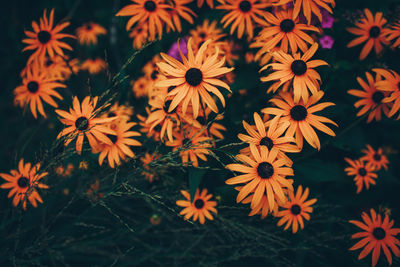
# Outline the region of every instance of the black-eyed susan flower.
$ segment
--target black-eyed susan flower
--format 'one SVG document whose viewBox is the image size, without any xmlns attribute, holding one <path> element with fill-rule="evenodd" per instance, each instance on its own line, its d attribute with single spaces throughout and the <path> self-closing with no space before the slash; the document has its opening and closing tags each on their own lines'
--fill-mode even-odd
<svg viewBox="0 0 400 267">
<path fill-rule="evenodd" d="M 284 192 L 284 188 L 293 191 L 292 184 L 293 180 L 287 179 L 286 176 L 293 176 L 293 170 L 288 165 L 286 160 L 282 158 L 278 159 L 278 149 L 273 148 L 269 151 L 266 146 L 261 146 L 258 148 L 254 145 L 250 143 L 251 158 L 243 154 L 236 155 L 237 160 L 244 164 L 229 164 L 225 167 L 233 171 L 239 172 L 244 174 L 226 180 L 226 184 L 232 185 L 239 184 L 245 184 L 237 196 L 237 203 L 242 202 L 250 193 L 254 191 L 254 195 L 251 202 L 251 208 L 253 209 L 260 204 L 263 195 L 267 195 L 270 210 L 273 210 L 276 202 L 277 201 L 284 203 L 287 199 Z"/>
<path fill-rule="evenodd" d="M 140 23 L 133 27 L 129 35 L 129 37 L 133 39 L 133 48 L 137 49 L 141 49 L 143 46 L 143 45 L 147 43 L 149 36 L 148 27 L 146 23 Z"/>
<path fill-rule="evenodd" d="M 157 173 L 149 164 L 153 163 L 153 162 L 161 157 L 161 154 L 155 153 L 152 154 L 148 153 L 144 153 L 146 154 L 142 157 L 140 159 L 143 164 L 144 172 L 143 170 L 142 175 L 144 175 L 146 180 L 148 180 L 150 184 L 151 183 L 156 179 L 158 179 L 158 175 Z"/>
<path fill-rule="evenodd" d="M 147 89 L 148 89 L 147 85 L 149 82 L 149 80 L 145 77 L 140 77 L 138 80 L 134 81 L 131 82 L 132 87 L 132 91 L 137 99 L 138 98 L 139 98 L 148 96 L 148 92 Z"/>
<path fill-rule="evenodd" d="M 280 86 L 288 82 L 292 83 L 294 95 L 294 102 L 298 103 L 301 98 L 307 103 L 310 91 L 314 96 L 320 89 L 321 76 L 313 69 L 320 66 L 329 64 L 322 60 L 310 60 L 317 50 L 318 48 L 318 43 L 314 43 L 301 57 L 299 53 L 292 55 L 280 51 L 274 52 L 273 57 L 276 61 L 276 62 L 265 65 L 260 71 L 267 69 L 272 66 L 273 72 L 265 77 L 261 77 L 261 81 L 266 82 L 279 80 L 279 86 Z"/>
<path fill-rule="evenodd" d="M 191 24 L 195 23 L 194 22 L 192 17 L 196 17 L 196 14 L 189 8 L 186 5 L 192 2 L 192 0 L 172 0 L 169 2 L 171 6 L 169 9 L 167 9 L 172 19 L 172 21 L 176 28 L 178 32 L 182 32 L 182 27 L 181 23 L 180 18 L 182 18 Z"/>
<path fill-rule="evenodd" d="M 209 93 L 210 92 L 216 95 L 224 107 L 225 105 L 225 100 L 222 94 L 216 86 L 220 86 L 230 91 L 229 85 L 217 78 L 233 70 L 233 68 L 223 67 L 225 59 L 218 60 L 218 49 L 214 55 L 208 57 L 204 56 L 204 52 L 211 40 L 206 41 L 200 48 L 198 52 L 194 55 L 191 45 L 191 37 L 188 42 L 188 58 L 181 54 L 182 62 L 179 61 L 163 53 L 161 55 L 165 62 L 157 63 L 161 71 L 166 74 L 167 78 L 154 84 L 160 87 L 164 87 L 177 86 L 167 94 L 173 97 L 169 108 L 169 112 L 173 111 L 180 103 L 182 106 L 182 111 L 184 115 L 190 102 L 192 106 L 194 118 L 197 118 L 202 103 L 209 107 L 213 112 L 218 113 L 218 109 L 214 100 Z"/>
<path fill-rule="evenodd" d="M 363 238 L 348 250 L 357 250 L 363 248 L 358 258 L 360 260 L 364 258 L 372 252 L 372 266 L 377 265 L 380 255 L 382 249 L 390 266 L 392 263 L 392 257 L 390 249 L 396 257 L 400 257 L 400 241 L 395 236 L 400 233 L 400 228 L 393 228 L 394 221 L 389 219 L 387 214 L 382 221 L 382 215 L 376 213 L 374 209 L 370 209 L 370 216 L 365 212 L 362 213 L 362 221 L 352 220 L 348 221 L 364 231 L 356 233 L 351 236 L 352 239 Z"/>
<path fill-rule="evenodd" d="M 345 158 L 345 160 L 350 166 L 345 168 L 345 172 L 346 172 L 348 176 L 355 176 L 354 179 L 353 179 L 357 187 L 357 194 L 361 192 L 364 186 L 368 190 L 371 184 L 374 185 L 376 184 L 375 180 L 373 180 L 379 178 L 378 177 L 371 163 L 362 161 L 363 160 L 352 160 L 348 158 Z"/>
<path fill-rule="evenodd" d="M 81 69 L 84 70 L 88 71 L 91 74 L 95 74 L 99 73 L 107 68 L 107 64 L 103 59 L 99 58 L 94 58 L 96 59 L 88 59 L 82 62 Z"/>
<path fill-rule="evenodd" d="M 66 88 L 66 85 L 58 82 L 54 76 L 48 76 L 40 67 L 37 61 L 35 62 L 38 64 L 31 64 L 27 66 L 26 75 L 23 79 L 23 84 L 14 89 L 15 99 L 16 102 L 20 103 L 20 106 L 25 107 L 29 105 L 31 111 L 34 117 L 37 118 L 37 110 L 44 117 L 46 117 L 42 101 L 46 102 L 53 107 L 58 107 L 58 104 L 54 100 L 54 98 L 63 99 L 63 98 L 54 88 Z"/>
<path fill-rule="evenodd" d="M 153 41 L 157 34 L 161 38 L 163 30 L 163 24 L 166 23 L 170 28 L 174 29 L 174 25 L 172 24 L 171 17 L 168 12 L 169 5 L 160 0 L 131 0 L 133 3 L 122 8 L 115 16 L 131 16 L 127 23 L 126 30 L 130 30 L 135 23 L 146 23 L 148 27 L 149 32 L 149 36 Z"/>
<path fill-rule="evenodd" d="M 98 41 L 98 36 L 100 35 L 104 35 L 108 32 L 105 28 L 98 24 L 93 22 L 89 22 L 76 29 L 76 34 L 78 42 L 82 45 L 96 45 Z"/>
<path fill-rule="evenodd" d="M 65 56 L 64 55 L 63 49 L 73 50 L 71 46 L 66 43 L 61 41 L 61 39 L 66 38 L 75 38 L 75 36 L 69 34 L 59 33 L 71 23 L 67 22 L 64 22 L 53 27 L 54 25 L 54 9 L 51 10 L 49 18 L 46 17 L 46 8 L 43 13 L 43 18 L 40 18 L 40 24 L 34 21 L 32 23 L 33 32 L 25 30 L 25 33 L 28 38 L 22 40 L 23 44 L 24 43 L 28 45 L 21 51 L 34 50 L 36 51 L 30 56 L 29 61 L 30 61 L 36 58 L 40 59 L 44 58 L 47 53 L 51 58 L 55 55 Z"/>
<path fill-rule="evenodd" d="M 212 216 L 211 212 L 217 214 L 216 206 L 218 202 L 209 200 L 212 198 L 212 194 L 208 194 L 207 189 L 202 189 L 201 194 L 197 188 L 193 201 L 191 201 L 189 192 L 185 191 L 186 190 L 181 190 L 181 194 L 185 197 L 185 200 L 180 200 L 176 201 L 176 205 L 184 208 L 180 213 L 180 215 L 184 215 L 184 219 L 187 220 L 193 217 L 193 221 L 199 220 L 200 224 L 204 224 L 206 218 L 209 220 L 213 220 L 213 216 Z"/>
<path fill-rule="evenodd" d="M 382 116 L 382 111 L 388 117 L 390 106 L 388 103 L 383 103 L 382 100 L 389 95 L 388 93 L 377 89 L 375 83 L 382 80 L 380 75 L 376 75 L 375 80 L 369 72 L 366 72 L 367 81 L 364 81 L 361 77 L 357 77 L 357 80 L 363 90 L 358 90 L 354 89 L 348 90 L 348 93 L 357 97 L 362 98 L 355 102 L 354 106 L 357 108 L 362 107 L 357 114 L 357 116 L 362 116 L 368 112 L 369 112 L 367 121 L 368 123 L 375 119 L 376 121 L 380 121 Z"/>
<path fill-rule="evenodd" d="M 257 24 L 266 25 L 265 21 L 263 17 L 265 13 L 265 8 L 270 6 L 273 4 L 264 1 L 254 0 L 227 0 L 223 1 L 221 5 L 217 6 L 217 9 L 221 9 L 230 12 L 221 19 L 224 28 L 231 24 L 230 29 L 231 36 L 237 28 L 237 37 L 241 39 L 245 31 L 249 37 L 249 38 L 253 38 L 253 34 L 255 25 L 253 24 Z"/>
<path fill-rule="evenodd" d="M 98 118 L 98 113 L 99 109 L 95 109 L 98 99 L 98 97 L 91 98 L 90 96 L 85 97 L 81 104 L 76 96 L 73 99 L 73 105 L 69 112 L 61 110 L 54 111 L 60 116 L 59 120 L 67 127 L 62 130 L 56 138 L 60 138 L 66 135 L 65 145 L 67 146 L 72 140 L 76 138 L 76 151 L 81 154 L 84 138 L 86 136 L 93 151 L 97 153 L 99 142 L 111 145 L 114 144 L 107 135 L 116 135 L 115 131 L 108 128 L 104 124 L 112 121 L 116 119 L 115 117 L 107 118 Z"/>
<path fill-rule="evenodd" d="M 329 102 L 317 103 L 322 97 L 324 93 L 321 90 L 309 98 L 307 102 L 301 101 L 296 104 L 293 100 L 293 95 L 287 92 L 280 94 L 278 98 L 274 98 L 269 100 L 278 107 L 271 107 L 263 109 L 262 112 L 268 114 L 278 116 L 280 117 L 279 122 L 284 123 L 289 122 L 286 134 L 288 136 L 294 136 L 297 144 L 301 150 L 303 146 L 303 138 L 313 147 L 320 150 L 321 145 L 318 136 L 313 128 L 313 127 L 331 136 L 335 136 L 334 132 L 323 123 L 328 123 L 337 126 L 337 124 L 328 118 L 314 114 L 314 113 L 336 104 Z"/>
<path fill-rule="evenodd" d="M 101 166 L 103 162 L 107 156 L 109 167 L 113 168 L 116 166 L 120 165 L 121 161 L 127 157 L 131 158 L 134 157 L 134 154 L 130 148 L 130 146 L 141 146 L 140 142 L 132 138 L 133 137 L 140 136 L 140 133 L 135 131 L 131 131 L 131 128 L 137 124 L 134 122 L 118 121 L 115 123 L 113 123 L 113 127 L 109 127 L 116 133 L 114 134 L 108 134 L 107 137 L 111 140 L 112 144 L 106 143 L 100 143 L 98 147 L 100 152 L 98 161 Z"/>
<path fill-rule="evenodd" d="M 300 229 L 304 229 L 304 220 L 310 220 L 310 215 L 313 211 L 312 205 L 318 200 L 314 198 L 314 199 L 307 200 L 309 194 L 309 190 L 307 187 L 304 191 L 300 184 L 295 195 L 293 191 L 289 191 L 288 194 L 289 200 L 281 206 L 282 210 L 277 213 L 275 217 L 283 217 L 278 221 L 277 225 L 281 226 L 286 223 L 284 230 L 286 230 L 290 227 L 292 227 L 292 233 L 296 233 L 300 225 Z"/>
<path fill-rule="evenodd" d="M 48 186 L 38 182 L 49 173 L 45 172 L 39 173 L 40 163 L 36 163 L 33 167 L 31 163 L 24 163 L 24 159 L 20 159 L 18 166 L 18 170 L 10 170 L 10 174 L 0 173 L 0 177 L 7 181 L 1 185 L 0 184 L 0 188 L 6 189 L 10 189 L 8 194 L 8 198 L 14 197 L 12 202 L 15 207 L 21 202 L 24 210 L 26 210 L 27 204 L 28 200 L 32 205 L 32 206 L 37 207 L 37 202 L 44 203 L 37 191 L 37 188 L 44 189 L 48 189 Z"/>
<path fill-rule="evenodd" d="M 400 75 L 396 72 L 392 70 L 380 69 L 373 69 L 373 71 L 382 76 L 383 79 L 375 82 L 376 88 L 381 91 L 390 93 L 390 95 L 382 100 L 382 102 L 387 103 L 392 103 L 391 109 L 388 115 L 391 118 L 400 108 Z M 400 119 L 400 115 L 396 119 Z"/>
<path fill-rule="evenodd" d="M 383 152 L 382 148 L 378 148 L 378 150 L 373 149 L 370 145 L 367 145 L 367 149 L 363 149 L 362 152 L 366 155 L 360 158 L 361 161 L 366 161 L 371 164 L 371 165 L 375 170 L 379 171 L 382 167 L 386 170 L 388 169 L 387 165 L 389 161 L 386 156 L 386 155 L 383 154 Z"/>
<path fill-rule="evenodd" d="M 365 16 L 355 23 L 355 27 L 347 28 L 347 31 L 355 35 L 360 36 L 348 43 L 347 47 L 351 48 L 360 44 L 366 42 L 359 56 L 360 60 L 365 59 L 373 48 L 377 55 L 381 53 L 383 49 L 382 43 L 387 46 L 388 42 L 385 37 L 383 29 L 384 29 L 384 25 L 387 21 L 383 16 L 382 12 L 377 12 L 374 16 L 369 9 L 364 9 Z"/>
<path fill-rule="evenodd" d="M 388 41 L 394 41 L 392 45 L 393 48 L 400 47 L 400 21 L 396 21 L 398 22 L 393 23 L 389 28 L 383 29 L 383 33 Z"/>
</svg>

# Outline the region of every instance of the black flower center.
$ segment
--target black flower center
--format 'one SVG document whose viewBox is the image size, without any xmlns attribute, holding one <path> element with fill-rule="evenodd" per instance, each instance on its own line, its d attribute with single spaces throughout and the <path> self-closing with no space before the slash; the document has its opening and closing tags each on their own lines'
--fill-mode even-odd
<svg viewBox="0 0 400 267">
<path fill-rule="evenodd" d="M 307 70 L 307 66 L 305 62 L 302 60 L 294 60 L 291 65 L 291 69 L 295 75 L 299 76 L 305 74 Z"/>
<path fill-rule="evenodd" d="M 86 28 L 87 30 L 91 30 L 92 29 L 92 25 L 88 24 L 87 23 Z"/>
<path fill-rule="evenodd" d="M 380 227 L 376 227 L 373 231 L 373 233 L 372 233 L 374 237 L 378 240 L 381 240 L 385 238 L 386 234 L 385 230 L 384 229 Z"/>
<path fill-rule="evenodd" d="M 358 172 L 360 176 L 363 176 L 364 177 L 367 173 L 366 169 L 362 167 L 363 168 L 359 168 Z"/>
<path fill-rule="evenodd" d="M 24 188 L 28 187 L 29 183 L 29 179 L 28 179 L 25 177 L 20 177 L 17 182 L 17 183 L 20 188 Z"/>
<path fill-rule="evenodd" d="M 291 108 L 290 113 L 291 118 L 296 121 L 300 121 L 304 120 L 307 116 L 308 113 L 306 108 L 302 105 L 295 105 L 295 106 Z"/>
<path fill-rule="evenodd" d="M 156 7 L 156 5 L 154 1 L 149 0 L 145 2 L 144 7 L 148 12 L 152 12 L 155 11 Z"/>
<path fill-rule="evenodd" d="M 269 149 L 267 150 L 271 150 L 273 146 L 274 145 L 272 140 L 269 137 L 265 137 L 261 139 L 259 145 L 265 146 Z"/>
<path fill-rule="evenodd" d="M 377 153 L 375 153 L 373 157 L 375 161 L 380 161 L 381 159 L 381 155 Z"/>
<path fill-rule="evenodd" d="M 118 138 L 117 137 L 116 135 L 107 134 L 107 136 L 111 141 L 114 145 L 116 143 Z"/>
<path fill-rule="evenodd" d="M 257 172 L 260 177 L 264 179 L 270 178 L 274 173 L 274 169 L 272 165 L 270 163 L 266 162 L 263 162 L 259 164 L 257 168 Z"/>
<path fill-rule="evenodd" d="M 200 116 L 195 119 L 202 125 L 206 125 L 207 122 L 206 121 L 205 117 L 201 116 Z"/>
<path fill-rule="evenodd" d="M 301 212 L 301 207 L 297 204 L 295 204 L 291 206 L 291 210 L 290 208 L 292 214 L 295 215 L 299 215 Z"/>
<path fill-rule="evenodd" d="M 194 203 L 195 207 L 198 209 L 200 209 L 204 207 L 204 201 L 201 199 L 197 199 Z"/>
<path fill-rule="evenodd" d="M 283 20 L 280 24 L 280 27 L 283 32 L 287 33 L 292 31 L 295 25 L 296 24 L 292 21 L 294 20 L 287 19 Z"/>
<path fill-rule="evenodd" d="M 382 92 L 378 91 L 377 91 L 375 92 L 374 92 L 372 96 L 372 101 L 373 99 L 374 103 L 378 104 L 381 103 L 382 99 L 384 98 L 384 94 Z"/>
<path fill-rule="evenodd" d="M 205 39 L 206 35 L 204 32 L 202 32 L 198 35 L 203 39 Z"/>
<path fill-rule="evenodd" d="M 37 35 L 39 42 L 42 42 L 40 43 L 45 44 L 49 42 L 51 38 L 51 36 L 49 32 L 47 31 L 40 31 Z"/>
<path fill-rule="evenodd" d="M 195 68 L 191 68 L 186 72 L 185 77 L 186 81 L 189 85 L 193 86 L 197 86 L 201 83 L 203 79 L 203 75 L 201 71 L 199 69 Z"/>
<path fill-rule="evenodd" d="M 45 65 L 47 67 L 48 67 L 53 64 L 53 61 L 49 59 L 47 59 Z"/>
<path fill-rule="evenodd" d="M 39 84 L 35 81 L 31 81 L 27 84 L 27 88 L 29 92 L 33 93 L 37 92 L 39 88 Z"/>
<path fill-rule="evenodd" d="M 251 9 L 251 3 L 249 1 L 245 0 L 243 1 L 239 4 L 240 11 L 241 10 L 243 12 L 249 12 Z"/>
<path fill-rule="evenodd" d="M 151 74 L 151 78 L 152 80 L 156 80 L 158 76 L 159 72 L 156 70 L 154 70 Z"/>
<path fill-rule="evenodd" d="M 379 27 L 378 26 L 374 26 L 370 28 L 369 34 L 371 38 L 375 38 L 379 37 L 381 31 Z"/>
<path fill-rule="evenodd" d="M 89 124 L 88 120 L 86 119 L 88 118 L 81 116 L 83 117 L 79 117 L 75 122 L 75 127 L 80 131 L 86 130 L 88 128 Z"/>
<path fill-rule="evenodd" d="M 175 113 L 176 109 L 175 107 L 170 113 L 169 110 L 170 106 L 172 102 L 172 100 L 168 100 L 164 102 L 163 110 L 167 113 L 170 114 Z"/>
</svg>

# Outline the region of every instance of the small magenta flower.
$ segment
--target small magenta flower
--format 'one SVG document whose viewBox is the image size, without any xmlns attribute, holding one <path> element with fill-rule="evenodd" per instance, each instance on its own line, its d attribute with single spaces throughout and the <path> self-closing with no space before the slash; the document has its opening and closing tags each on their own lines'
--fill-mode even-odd
<svg viewBox="0 0 400 267">
<path fill-rule="evenodd" d="M 319 42 L 322 48 L 329 49 L 331 49 L 332 48 L 334 43 L 334 39 L 332 37 L 328 35 L 326 35 L 322 36 L 319 40 Z"/>
<path fill-rule="evenodd" d="M 186 42 L 187 42 L 186 38 L 183 38 L 173 43 L 173 44 L 169 50 L 168 53 L 168 55 L 180 61 L 181 61 L 181 58 L 179 50 L 180 49 L 184 56 L 187 56 L 188 51 Z"/>
<path fill-rule="evenodd" d="M 334 19 L 328 11 L 324 9 L 322 9 L 321 12 L 322 16 L 322 20 L 321 24 L 322 28 L 332 28 L 333 26 Z"/>
</svg>

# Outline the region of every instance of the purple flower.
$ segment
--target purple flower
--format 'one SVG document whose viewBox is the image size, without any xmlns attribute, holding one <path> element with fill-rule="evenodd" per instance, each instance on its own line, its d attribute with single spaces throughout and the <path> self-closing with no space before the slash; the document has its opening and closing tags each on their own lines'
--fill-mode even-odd
<svg viewBox="0 0 400 267">
<path fill-rule="evenodd" d="M 322 36 L 319 40 L 319 42 L 322 48 L 329 49 L 331 49 L 334 43 L 334 39 L 330 36 L 329 35 L 326 35 Z"/>
<path fill-rule="evenodd" d="M 334 20 L 334 19 L 327 10 L 323 9 L 321 11 L 322 16 L 322 20 L 321 24 L 322 28 L 332 28 Z"/>
<path fill-rule="evenodd" d="M 168 52 L 168 55 L 180 61 L 182 61 L 179 50 L 183 53 L 184 56 L 187 56 L 188 51 L 186 42 L 186 38 L 183 38 L 176 42 L 172 45 Z"/>
</svg>

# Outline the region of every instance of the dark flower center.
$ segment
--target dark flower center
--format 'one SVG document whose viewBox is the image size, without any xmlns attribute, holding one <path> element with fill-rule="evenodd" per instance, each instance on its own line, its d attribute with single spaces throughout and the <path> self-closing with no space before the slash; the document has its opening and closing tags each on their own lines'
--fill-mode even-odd
<svg viewBox="0 0 400 267">
<path fill-rule="evenodd" d="M 283 32 L 288 33 L 286 32 L 291 32 L 293 29 L 295 25 L 296 24 L 292 21 L 294 20 L 287 19 L 283 20 L 280 24 L 280 27 Z"/>
<path fill-rule="evenodd" d="M 87 23 L 86 28 L 87 30 L 91 30 L 92 29 L 92 25 L 88 24 Z"/>
<path fill-rule="evenodd" d="M 370 28 L 369 34 L 371 38 L 375 38 L 379 37 L 381 31 L 379 27 L 378 26 L 374 26 Z"/>
<path fill-rule="evenodd" d="M 384 229 L 380 227 L 376 227 L 373 231 L 373 233 L 372 233 L 374 237 L 378 240 L 381 240 L 385 238 L 386 234 L 385 230 Z"/>
<path fill-rule="evenodd" d="M 243 1 L 239 4 L 240 11 L 241 10 L 243 12 L 247 12 L 251 10 L 251 3 L 249 1 L 245 0 Z"/>
<path fill-rule="evenodd" d="M 259 145 L 265 146 L 269 149 L 267 150 L 271 150 L 273 146 L 274 145 L 272 140 L 269 137 L 265 137 L 261 139 Z"/>
<path fill-rule="evenodd" d="M 45 64 L 46 66 L 47 67 L 48 67 L 53 64 L 53 61 L 49 59 L 48 59 Z"/>
<path fill-rule="evenodd" d="M 375 153 L 373 157 L 375 161 L 380 161 L 381 159 L 381 155 L 377 153 Z"/>
<path fill-rule="evenodd" d="M 374 103 L 378 104 L 381 103 L 382 99 L 384 98 L 384 94 L 382 92 L 378 91 L 377 91 L 375 92 L 374 92 L 372 96 L 372 101 L 373 99 Z"/>
<path fill-rule="evenodd" d="M 199 69 L 195 68 L 191 68 L 186 72 L 185 77 L 186 81 L 189 85 L 193 86 L 197 86 L 202 82 L 203 78 L 202 72 Z"/>
<path fill-rule="evenodd" d="M 367 173 L 366 169 L 362 167 L 362 169 L 361 167 L 358 171 L 359 175 L 364 177 Z"/>
<path fill-rule="evenodd" d="M 304 120 L 307 116 L 308 113 L 306 108 L 302 105 L 295 105 L 295 106 L 291 108 L 290 113 L 291 118 L 296 121 L 300 121 Z"/>
<path fill-rule="evenodd" d="M 154 1 L 149 0 L 145 2 L 144 7 L 148 12 L 152 12 L 155 11 L 156 7 L 156 5 Z"/>
<path fill-rule="evenodd" d="M 39 41 L 43 44 L 45 44 L 49 42 L 51 38 L 51 36 L 49 32 L 47 31 L 40 31 L 37 35 Z"/>
<path fill-rule="evenodd" d="M 28 179 L 25 177 L 20 177 L 17 182 L 17 183 L 20 188 L 24 188 L 28 187 L 29 183 L 29 179 Z"/>
<path fill-rule="evenodd" d="M 194 203 L 195 207 L 198 209 L 200 209 L 204 207 L 204 201 L 201 199 L 197 199 Z"/>
<path fill-rule="evenodd" d="M 107 136 L 112 142 L 114 145 L 116 143 L 118 138 L 117 137 L 116 135 L 107 134 Z"/>
<path fill-rule="evenodd" d="M 260 177 L 264 179 L 270 178 L 274 173 L 274 169 L 272 165 L 270 163 L 266 162 L 263 162 L 259 164 L 257 168 L 257 172 Z"/>
<path fill-rule="evenodd" d="M 301 207 L 297 204 L 295 204 L 291 206 L 291 213 L 294 215 L 299 215 L 301 212 Z"/>
<path fill-rule="evenodd" d="M 86 130 L 88 128 L 89 124 L 87 118 L 82 116 L 77 119 L 75 123 L 75 127 L 80 131 Z"/>
<path fill-rule="evenodd" d="M 151 78 L 152 80 L 156 80 L 158 76 L 159 72 L 156 70 L 154 70 L 151 74 Z"/>
<path fill-rule="evenodd" d="M 112 112 L 111 111 L 108 115 L 108 117 L 115 117 L 116 115 L 116 113 Z"/>
<path fill-rule="evenodd" d="M 33 93 L 37 92 L 39 88 L 39 84 L 35 81 L 31 81 L 27 84 L 27 88 L 29 92 Z"/>
<path fill-rule="evenodd" d="M 163 110 L 167 113 L 170 114 L 175 113 L 176 109 L 175 107 L 170 113 L 169 110 L 170 106 L 172 102 L 172 100 L 168 100 L 164 102 Z"/>
<path fill-rule="evenodd" d="M 307 66 L 305 62 L 302 60 L 294 60 L 291 65 L 291 69 L 295 75 L 299 76 L 305 74 L 307 70 Z"/>
<path fill-rule="evenodd" d="M 176 88 L 176 86 L 169 86 L 167 90 L 168 90 L 168 93 L 172 91 L 172 90 Z"/>
<path fill-rule="evenodd" d="M 206 125 L 206 123 L 207 123 L 205 118 L 206 117 L 201 116 L 197 117 L 196 121 L 197 120 L 201 125 Z"/>
<path fill-rule="evenodd" d="M 198 35 L 203 39 L 205 39 L 206 35 L 204 32 L 202 32 Z"/>
</svg>

